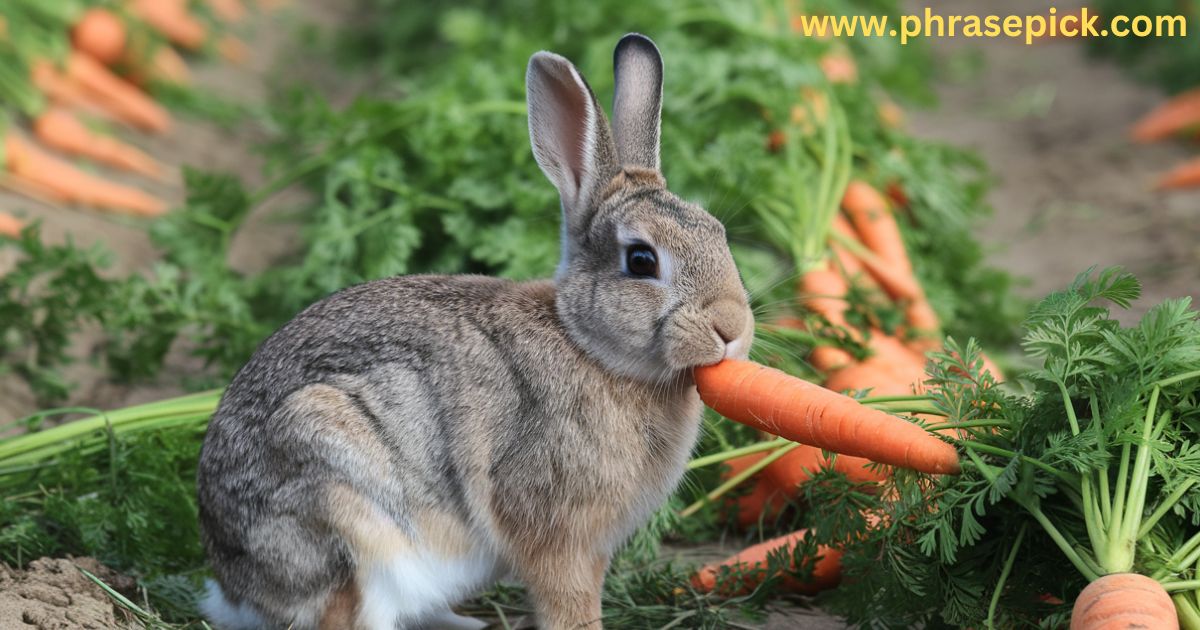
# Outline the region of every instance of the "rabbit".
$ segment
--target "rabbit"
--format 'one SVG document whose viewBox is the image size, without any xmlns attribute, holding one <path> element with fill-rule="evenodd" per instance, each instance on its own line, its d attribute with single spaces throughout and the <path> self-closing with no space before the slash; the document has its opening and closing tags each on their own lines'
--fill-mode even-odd
<svg viewBox="0 0 1200 630">
<path fill-rule="evenodd" d="M 718 219 L 667 191 L 660 169 L 659 145 L 663 67 L 658 49 L 648 37 L 629 33 L 614 48 L 615 91 L 612 126 L 584 78 L 566 58 L 544 51 L 530 57 L 526 78 L 529 128 L 534 159 L 561 195 L 561 260 L 553 279 L 519 282 L 474 275 L 393 277 L 346 288 L 307 308 L 265 341 L 229 385 L 207 431 L 199 464 L 198 493 L 203 540 L 215 577 L 201 608 L 221 628 L 364 628 L 483 627 L 482 622 L 455 615 L 451 608 L 503 578 L 525 584 L 540 627 L 552 630 L 601 627 L 601 592 L 612 554 L 675 490 L 698 435 L 702 410 L 691 369 L 729 357 L 746 358 L 755 328 L 747 294 Z"/>
</svg>

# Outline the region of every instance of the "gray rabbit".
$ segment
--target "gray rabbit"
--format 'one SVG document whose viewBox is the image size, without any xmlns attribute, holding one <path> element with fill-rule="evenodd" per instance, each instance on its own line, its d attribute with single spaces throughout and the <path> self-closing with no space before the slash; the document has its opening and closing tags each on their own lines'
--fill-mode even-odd
<svg viewBox="0 0 1200 630">
<path fill-rule="evenodd" d="M 600 628 L 602 582 L 613 552 L 675 489 L 697 435 L 702 410 L 690 368 L 748 354 L 754 321 L 721 224 L 703 209 L 668 193 L 658 164 L 663 64 L 652 40 L 634 33 L 619 41 L 614 54 L 615 91 L 612 128 L 586 81 L 568 60 L 544 51 L 531 56 L 526 75 L 531 145 L 539 166 L 560 192 L 563 212 L 561 259 L 554 280 L 519 282 L 476 276 L 406 276 L 375 281 L 345 289 L 304 310 L 265 342 L 232 381 L 208 429 L 197 482 L 203 538 L 216 578 L 201 606 L 219 628 L 369 628 L 482 627 L 477 621 L 454 615 L 450 608 L 506 576 L 527 585 L 541 628 Z"/>
</svg>

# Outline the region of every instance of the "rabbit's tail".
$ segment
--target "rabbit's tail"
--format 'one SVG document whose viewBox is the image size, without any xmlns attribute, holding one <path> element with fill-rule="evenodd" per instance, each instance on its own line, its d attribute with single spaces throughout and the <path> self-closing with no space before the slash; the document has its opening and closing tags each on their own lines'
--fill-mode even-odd
<svg viewBox="0 0 1200 630">
<path fill-rule="evenodd" d="M 258 630 L 266 627 L 265 621 L 255 609 L 246 603 L 240 603 L 234 604 L 227 599 L 218 583 L 214 580 L 208 579 L 206 583 L 206 593 L 199 605 L 202 614 L 219 630 Z"/>
</svg>

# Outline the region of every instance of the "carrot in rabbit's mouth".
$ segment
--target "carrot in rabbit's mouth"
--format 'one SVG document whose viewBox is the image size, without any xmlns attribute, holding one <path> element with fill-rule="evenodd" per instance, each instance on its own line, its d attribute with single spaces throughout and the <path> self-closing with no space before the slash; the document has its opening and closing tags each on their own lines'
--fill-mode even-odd
<svg viewBox="0 0 1200 630">
<path fill-rule="evenodd" d="M 698 391 L 705 404 L 730 419 L 788 439 L 839 453 L 867 458 L 873 461 L 938 474 L 960 472 L 956 449 L 914 424 L 863 405 L 851 398 L 791 376 L 781 371 L 751 362 L 727 359 L 714 365 L 697 367 L 694 371 Z"/>
</svg>

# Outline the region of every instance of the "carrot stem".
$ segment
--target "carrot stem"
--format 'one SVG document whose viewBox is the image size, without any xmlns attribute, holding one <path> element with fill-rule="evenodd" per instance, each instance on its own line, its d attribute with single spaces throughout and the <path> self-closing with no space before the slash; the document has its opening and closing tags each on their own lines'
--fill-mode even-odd
<svg viewBox="0 0 1200 630">
<path fill-rule="evenodd" d="M 925 426 L 926 430 L 932 432 L 947 429 L 983 427 L 1008 427 L 1012 424 L 1004 420 L 989 419 L 976 420 L 961 422 L 947 422 Z"/>
<path fill-rule="evenodd" d="M 1104 520 L 1099 505 L 1099 501 L 1095 495 L 1092 485 L 1092 471 L 1082 475 L 1080 479 L 1080 491 L 1082 498 L 1082 504 L 1080 510 L 1083 514 L 1087 534 L 1092 546 L 1093 552 L 1098 559 L 1104 555 L 1104 550 L 1109 548 L 1109 531 L 1103 527 Z M 1071 426 L 1073 435 L 1078 435 L 1080 431 L 1077 417 L 1070 397 L 1064 382 L 1059 380 L 1058 384 Z M 1094 396 L 1089 402 L 1093 411 L 1096 411 Z M 1093 414 L 1093 423 L 1097 423 L 1101 420 L 1098 415 Z"/>
<path fill-rule="evenodd" d="M 1200 377 L 1200 370 L 1193 371 L 1184 373 L 1158 381 L 1155 385 L 1160 388 L 1164 388 L 1168 386 L 1191 378 Z"/>
<path fill-rule="evenodd" d="M 1022 461 L 1026 462 L 1038 467 L 1060 479 L 1074 485 L 1074 479 L 1067 473 L 1057 469 L 1037 459 L 1006 449 L 970 440 L 965 440 L 958 442 L 967 448 L 994 455 L 1011 458 L 1020 457 Z"/>
<path fill-rule="evenodd" d="M 1092 582 L 1101 576 L 1089 566 L 1078 553 L 1073 546 L 1069 544 L 1053 524 L 1037 506 L 1025 505 L 1026 510 L 1030 512 L 1060 549 L 1087 580 Z"/>
<path fill-rule="evenodd" d="M 682 510 L 678 515 L 682 518 L 686 518 L 694 514 L 708 503 L 722 496 L 746 480 L 800 445 L 793 442 L 749 466 L 741 472 L 735 475 L 700 499 Z"/>
<path fill-rule="evenodd" d="M 1168 573 L 1177 571 L 1181 568 L 1189 565 L 1183 562 L 1184 559 L 1200 548 L 1200 532 L 1197 532 L 1176 550 L 1151 577 L 1157 580 L 1164 578 Z"/>
<path fill-rule="evenodd" d="M 1180 501 L 1185 493 L 1197 482 L 1197 478 L 1188 478 L 1166 497 L 1155 510 L 1148 519 L 1143 522 L 1141 527 L 1138 532 L 1137 538 L 1141 539 L 1145 537 L 1163 516 Z"/>
<path fill-rule="evenodd" d="M 1116 485 L 1114 489 L 1114 501 L 1112 517 L 1109 527 L 1113 532 L 1119 526 L 1124 509 L 1126 498 L 1126 489 L 1128 484 L 1129 466 L 1131 450 L 1131 446 L 1129 442 L 1122 445 L 1121 453 L 1121 457 L 1118 469 Z"/>
<path fill-rule="evenodd" d="M 1086 579 L 1093 582 L 1101 574 L 1092 567 L 1065 538 L 1043 512 L 1037 504 L 1019 495 L 1014 495 L 1013 499 L 1035 518 L 1051 538 Z M 966 445 L 966 454 L 990 483 L 995 483 L 997 476 L 991 469 L 973 450 L 983 445 L 975 443 Z"/>
<path fill-rule="evenodd" d="M 1184 581 L 1161 582 L 1163 588 L 1169 592 L 1176 591 L 1180 591 L 1200 589 L 1200 580 L 1188 580 Z"/>
<path fill-rule="evenodd" d="M 1071 428 L 1073 436 L 1077 436 L 1080 431 L 1078 421 L 1075 413 L 1073 407 L 1069 393 L 1064 382 L 1060 381 L 1057 383 L 1060 390 L 1064 405 Z"/>
<path fill-rule="evenodd" d="M 784 438 L 779 438 L 775 440 L 760 442 L 736 449 L 728 450 L 693 459 L 687 465 L 688 470 L 697 469 L 739 457 L 745 455 L 752 454 L 781 447 L 786 445 L 790 442 Z"/>
<path fill-rule="evenodd" d="M 873 403 L 864 405 L 869 407 L 883 411 L 895 413 L 922 414 L 946 416 L 946 413 L 931 404 L 927 405 L 923 405 L 908 403 L 897 402 L 895 403 Z"/>
<path fill-rule="evenodd" d="M 1131 571 L 1134 559 L 1134 550 L 1139 524 L 1138 520 L 1144 512 L 1146 495 L 1150 472 L 1150 442 L 1154 431 L 1157 405 L 1161 389 L 1156 385 L 1151 394 L 1147 411 L 1143 419 L 1142 437 L 1137 447 L 1137 453 L 1124 511 L 1114 518 L 1116 535 L 1109 537 L 1105 545 L 1096 545 L 1097 558 L 1106 571 L 1113 573 Z M 1163 414 L 1169 417 L 1169 411 Z"/>
<path fill-rule="evenodd" d="M 1180 625 L 1183 630 L 1200 630 L 1200 611 L 1186 595 L 1181 593 L 1175 593 L 1172 597 L 1179 619 Z"/>
<path fill-rule="evenodd" d="M 1109 487 L 1109 466 L 1107 458 L 1097 472 L 1100 515 L 1102 529 L 1110 528 L 1113 515 L 1112 497 Z M 1094 393 L 1089 400 L 1092 417 L 1092 422 L 1098 429 L 1102 419 L 1097 398 Z M 1101 436 L 1101 448 L 1107 449 L 1107 445 L 1103 444 L 1103 431 L 1096 432 Z"/>
<path fill-rule="evenodd" d="M 859 399 L 860 404 L 870 405 L 877 403 L 906 402 L 906 401 L 919 402 L 931 402 L 934 400 L 933 396 L 927 395 L 889 395 L 887 396 L 870 396 Z"/>
<path fill-rule="evenodd" d="M 987 627 L 990 630 L 994 628 L 994 624 L 995 612 L 1006 581 L 1010 574 L 1027 529 L 1027 523 L 1023 523 L 1005 561 L 994 592 L 990 601 L 986 621 Z"/>
</svg>

